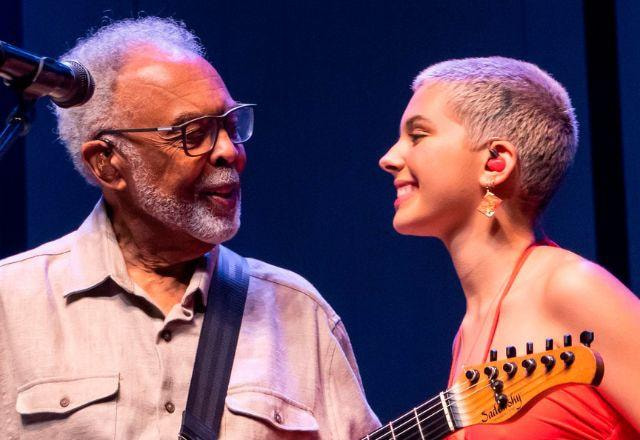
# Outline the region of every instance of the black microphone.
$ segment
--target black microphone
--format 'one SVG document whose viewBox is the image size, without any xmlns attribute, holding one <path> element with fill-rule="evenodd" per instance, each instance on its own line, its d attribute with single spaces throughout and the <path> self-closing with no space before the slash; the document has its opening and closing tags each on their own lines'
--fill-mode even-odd
<svg viewBox="0 0 640 440">
<path fill-rule="evenodd" d="M 0 40 L 0 76 L 6 85 L 22 92 L 29 98 L 36 98 L 48 95 L 57 106 L 65 108 L 84 104 L 92 97 L 94 89 L 94 81 L 88 70 L 82 65 L 75 61 L 64 61 L 60 62 L 48 57 L 41 57 L 22 50 Z"/>
</svg>

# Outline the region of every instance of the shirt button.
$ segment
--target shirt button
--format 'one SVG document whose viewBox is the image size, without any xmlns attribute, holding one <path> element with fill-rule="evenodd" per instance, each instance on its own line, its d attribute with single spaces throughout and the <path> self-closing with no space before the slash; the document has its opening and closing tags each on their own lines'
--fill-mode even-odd
<svg viewBox="0 0 640 440">
<path fill-rule="evenodd" d="M 169 401 L 165 403 L 165 408 L 167 412 L 172 413 L 175 411 L 175 405 L 170 401 Z"/>
<path fill-rule="evenodd" d="M 171 341 L 172 337 L 172 335 L 171 331 L 167 330 L 165 330 L 161 332 L 161 337 L 167 342 Z"/>
<path fill-rule="evenodd" d="M 273 416 L 276 423 L 281 424 L 282 424 L 284 420 L 281 414 L 278 410 L 277 410 L 274 411 L 274 416 Z"/>
<path fill-rule="evenodd" d="M 60 401 L 59 403 L 61 407 L 67 407 L 70 403 L 70 402 L 69 398 L 65 397 L 63 397 Z"/>
</svg>

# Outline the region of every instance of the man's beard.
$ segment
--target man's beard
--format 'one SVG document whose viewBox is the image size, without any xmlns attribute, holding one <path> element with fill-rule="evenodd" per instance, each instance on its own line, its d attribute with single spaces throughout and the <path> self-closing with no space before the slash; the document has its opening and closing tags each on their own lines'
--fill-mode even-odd
<svg viewBox="0 0 640 440">
<path fill-rule="evenodd" d="M 179 199 L 176 194 L 164 194 L 154 185 L 151 171 L 137 154 L 129 154 L 134 184 L 133 191 L 133 196 L 143 211 L 172 229 L 184 232 L 197 239 L 207 243 L 218 244 L 231 239 L 238 231 L 240 224 L 240 192 L 235 208 L 228 210 L 216 210 L 209 198 L 202 195 L 204 189 L 226 184 L 239 184 L 239 174 L 235 169 L 228 167 L 216 167 L 212 173 L 200 176 L 194 186 L 194 190 L 190 199 Z"/>
</svg>

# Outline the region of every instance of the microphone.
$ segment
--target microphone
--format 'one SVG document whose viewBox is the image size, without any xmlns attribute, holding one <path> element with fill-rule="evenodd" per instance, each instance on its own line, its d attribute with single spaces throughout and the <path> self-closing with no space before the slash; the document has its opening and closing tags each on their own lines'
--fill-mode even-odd
<svg viewBox="0 0 640 440">
<path fill-rule="evenodd" d="M 94 81 L 88 70 L 81 64 L 75 61 L 64 61 L 60 62 L 48 57 L 41 57 L 0 41 L 0 76 L 6 85 L 22 92 L 29 98 L 37 98 L 43 96 L 49 96 L 56 105 L 63 108 L 67 108 L 84 104 L 92 97 L 94 89 Z"/>
</svg>

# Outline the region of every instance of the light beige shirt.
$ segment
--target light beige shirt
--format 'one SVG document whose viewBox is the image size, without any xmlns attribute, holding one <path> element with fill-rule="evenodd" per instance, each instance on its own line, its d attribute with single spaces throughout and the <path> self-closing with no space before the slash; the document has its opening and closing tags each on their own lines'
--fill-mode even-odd
<svg viewBox="0 0 640 440">
<path fill-rule="evenodd" d="M 204 302 L 217 252 L 202 259 L 181 301 L 165 317 L 145 292 L 131 281 L 102 201 L 77 231 L 25 253 L 0 261 L 0 437 L 12 439 L 176 439 L 186 401 L 203 316 L 195 305 Z M 352 439 L 362 437 L 380 424 L 366 401 L 348 336 L 340 319 L 309 282 L 291 272 L 249 258 L 250 285 L 220 431 L 220 439 Z"/>
</svg>

